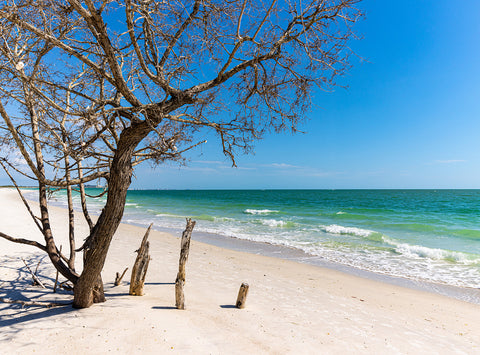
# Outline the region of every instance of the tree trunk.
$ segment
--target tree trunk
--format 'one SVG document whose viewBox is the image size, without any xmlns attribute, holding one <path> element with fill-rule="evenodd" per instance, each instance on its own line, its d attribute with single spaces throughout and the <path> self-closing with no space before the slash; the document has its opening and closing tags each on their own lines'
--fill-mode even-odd
<svg viewBox="0 0 480 355">
<path fill-rule="evenodd" d="M 149 132 L 152 128 L 148 127 L 140 131 L 133 123 L 129 128 L 125 129 L 121 135 L 118 144 L 114 157 L 111 164 L 110 173 L 108 180 L 108 188 L 107 201 L 91 233 L 84 243 L 86 254 L 83 271 L 75 285 L 74 290 L 74 301 L 73 306 L 76 308 L 86 308 L 91 306 L 95 302 L 103 302 L 105 299 L 103 293 L 103 285 L 101 288 L 99 278 L 104 265 L 105 261 L 112 238 L 120 223 L 124 212 L 128 187 L 130 186 L 133 169 L 131 161 L 134 149 L 137 145 Z"/>
<path fill-rule="evenodd" d="M 102 279 L 100 274 L 103 268 L 111 240 L 120 222 L 123 212 L 123 208 L 126 196 L 127 184 L 123 198 L 116 196 L 110 198 L 113 194 L 109 194 L 107 198 L 107 203 L 100 216 L 92 232 L 85 242 L 84 249 L 85 247 L 84 267 L 82 273 L 79 278 L 74 287 L 74 297 L 73 308 L 85 308 L 89 307 L 94 303 L 99 303 L 105 301 Z M 114 207 L 109 206 L 108 200 L 112 200 L 117 201 L 118 205 L 122 206 L 120 210 Z"/>
<path fill-rule="evenodd" d="M 93 292 L 92 290 L 93 298 L 93 303 L 101 303 L 106 301 L 105 295 L 104 292 L 103 282 L 102 278 L 100 273 L 100 275 L 98 275 L 97 279 L 93 286 Z"/>
<path fill-rule="evenodd" d="M 157 125 L 161 120 L 159 112 L 168 113 L 181 106 L 186 102 L 178 101 L 172 101 L 165 107 L 158 107 L 157 111 L 153 112 L 154 118 L 133 123 L 121 133 L 115 153 L 111 163 L 108 180 L 108 188 L 107 201 L 90 235 L 85 242 L 84 246 L 93 251 L 87 255 L 82 273 L 75 284 L 73 306 L 77 308 L 86 308 L 91 306 L 94 301 L 93 290 L 104 264 L 112 238 L 120 223 L 124 212 L 127 191 L 131 183 L 131 178 L 133 173 L 132 160 L 133 153 L 136 147 L 152 130 L 152 125 Z"/>
<path fill-rule="evenodd" d="M 122 154 L 120 147 L 112 162 L 111 173 L 108 183 L 108 192 L 106 205 L 96 223 L 92 232 L 85 242 L 86 255 L 83 271 L 75 285 L 74 292 L 74 301 L 73 306 L 76 308 L 86 308 L 91 306 L 94 301 L 94 289 L 95 291 L 95 301 L 100 302 L 105 300 L 103 293 L 103 285 L 101 288 L 99 281 L 100 273 L 103 267 L 112 238 L 120 223 L 123 215 L 127 191 L 131 181 L 132 170 L 131 159 L 133 147 Z"/>
</svg>

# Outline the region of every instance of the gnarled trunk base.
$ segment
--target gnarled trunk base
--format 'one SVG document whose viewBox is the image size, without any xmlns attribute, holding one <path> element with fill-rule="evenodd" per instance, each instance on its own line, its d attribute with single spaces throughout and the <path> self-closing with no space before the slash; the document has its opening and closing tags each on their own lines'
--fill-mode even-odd
<svg viewBox="0 0 480 355">
<path fill-rule="evenodd" d="M 103 281 L 101 275 L 99 275 L 96 282 L 93 287 L 93 303 L 102 303 L 106 301 L 105 295 L 104 292 Z"/>
<path fill-rule="evenodd" d="M 94 303 L 101 303 L 106 301 L 102 279 L 100 274 L 93 285 L 84 284 L 86 283 L 81 281 L 85 280 L 81 278 L 74 287 L 74 295 L 73 308 L 86 308 L 90 307 Z"/>
</svg>

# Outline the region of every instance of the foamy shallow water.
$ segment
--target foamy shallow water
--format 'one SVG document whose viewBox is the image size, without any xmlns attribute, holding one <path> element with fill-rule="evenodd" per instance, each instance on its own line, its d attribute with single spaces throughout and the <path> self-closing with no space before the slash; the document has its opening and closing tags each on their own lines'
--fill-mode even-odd
<svg viewBox="0 0 480 355">
<path fill-rule="evenodd" d="M 351 190 L 329 191 L 325 190 L 175 191 L 129 191 L 123 222 L 146 226 L 153 222 L 156 226 L 174 231 L 183 231 L 186 216 L 197 220 L 196 232 L 269 244 L 298 250 L 313 258 L 317 257 L 327 261 L 366 271 L 413 281 L 476 289 L 480 288 L 480 190 Z M 104 202 L 104 198 L 92 202 L 94 212 L 98 212 Z M 55 194 L 55 203 L 65 205 L 64 193 Z"/>
</svg>

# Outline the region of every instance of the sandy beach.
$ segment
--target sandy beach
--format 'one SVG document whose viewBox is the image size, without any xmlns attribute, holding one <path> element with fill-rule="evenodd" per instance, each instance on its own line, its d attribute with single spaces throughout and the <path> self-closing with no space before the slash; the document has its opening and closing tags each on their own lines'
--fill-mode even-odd
<svg viewBox="0 0 480 355">
<path fill-rule="evenodd" d="M 129 272 L 145 229 L 122 223 L 114 238 L 103 273 L 107 302 L 77 311 L 68 306 L 48 309 L 0 303 L 0 350 L 1 354 L 60 353 L 85 354 L 108 353 L 153 353 L 230 354 L 250 353 L 333 354 L 349 353 L 380 354 L 388 353 L 411 354 L 480 354 L 480 306 L 435 294 L 410 289 L 358 277 L 332 270 L 285 260 L 224 249 L 192 240 L 186 274 L 186 311 L 176 310 L 174 288 L 180 245 L 179 237 L 155 231 L 150 234 L 151 261 L 145 287 L 146 296 L 138 297 L 128 295 Z M 72 297 L 68 292 L 51 293 L 56 270 L 49 264 L 47 255 L 32 246 L 15 244 L 0 238 L 0 297 L 23 300 L 68 302 Z M 43 241 L 14 190 L 0 189 L 0 230 L 12 236 Z M 58 243 L 67 246 L 66 210 L 52 207 L 52 223 Z M 40 259 L 39 275 L 48 287 L 44 289 L 31 286 L 31 277 L 23 263 L 22 258 L 34 269 Z M 234 305 L 241 282 L 248 282 L 250 289 L 245 309 L 235 309 Z M 79 220 L 76 231 L 78 245 L 86 235 L 87 227 Z M 129 268 L 121 286 L 113 287 L 115 273 L 123 270 Z"/>
</svg>

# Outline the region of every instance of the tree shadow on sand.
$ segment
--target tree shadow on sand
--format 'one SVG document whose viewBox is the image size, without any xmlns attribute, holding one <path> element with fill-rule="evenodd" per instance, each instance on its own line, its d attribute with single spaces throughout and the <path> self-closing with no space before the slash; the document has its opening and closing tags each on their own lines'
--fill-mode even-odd
<svg viewBox="0 0 480 355">
<path fill-rule="evenodd" d="M 25 305 L 13 303 L 0 303 L 0 327 L 3 333 L 14 333 L 20 331 L 22 323 L 66 313 L 74 310 L 71 306 L 72 301 L 71 297 L 72 293 L 57 287 L 57 293 L 53 293 L 52 288 L 55 282 L 54 278 L 46 276 L 51 272 L 50 265 L 44 261 L 45 255 L 30 255 L 24 257 L 25 262 L 29 265 L 33 273 L 39 264 L 37 275 L 47 288 L 32 285 L 32 276 L 23 262 L 21 258 L 3 257 L 0 258 L 0 268 L 3 274 L 7 274 L 11 275 L 10 280 L 4 281 L 0 281 L 0 297 L 6 299 L 15 301 L 57 303 L 63 305 L 50 308 L 33 305 Z"/>
<path fill-rule="evenodd" d="M 0 274 L 2 278 L 0 282 L 0 298 L 16 301 L 63 304 L 60 306 L 48 307 L 33 305 L 24 305 L 16 303 L 0 303 L 0 339 L 18 333 L 24 329 L 26 322 L 32 327 L 39 320 L 57 317 L 79 311 L 72 307 L 73 292 L 57 287 L 55 294 L 53 290 L 56 272 L 43 254 L 24 254 L 23 258 L 32 271 L 39 265 L 37 275 L 46 288 L 32 285 L 33 280 L 30 272 L 23 262 L 21 257 L 0 256 Z M 127 284 L 122 287 L 114 286 L 113 282 L 106 282 L 105 287 L 105 295 L 109 299 L 129 297 Z M 104 304 L 109 307 L 129 307 L 128 302 L 114 302 Z M 147 282 L 146 285 L 155 286 L 167 286 L 174 285 L 174 282 Z M 161 306 L 152 308 L 168 310 L 177 308 L 168 306 Z M 8 275 L 7 280 L 3 275 Z"/>
</svg>

